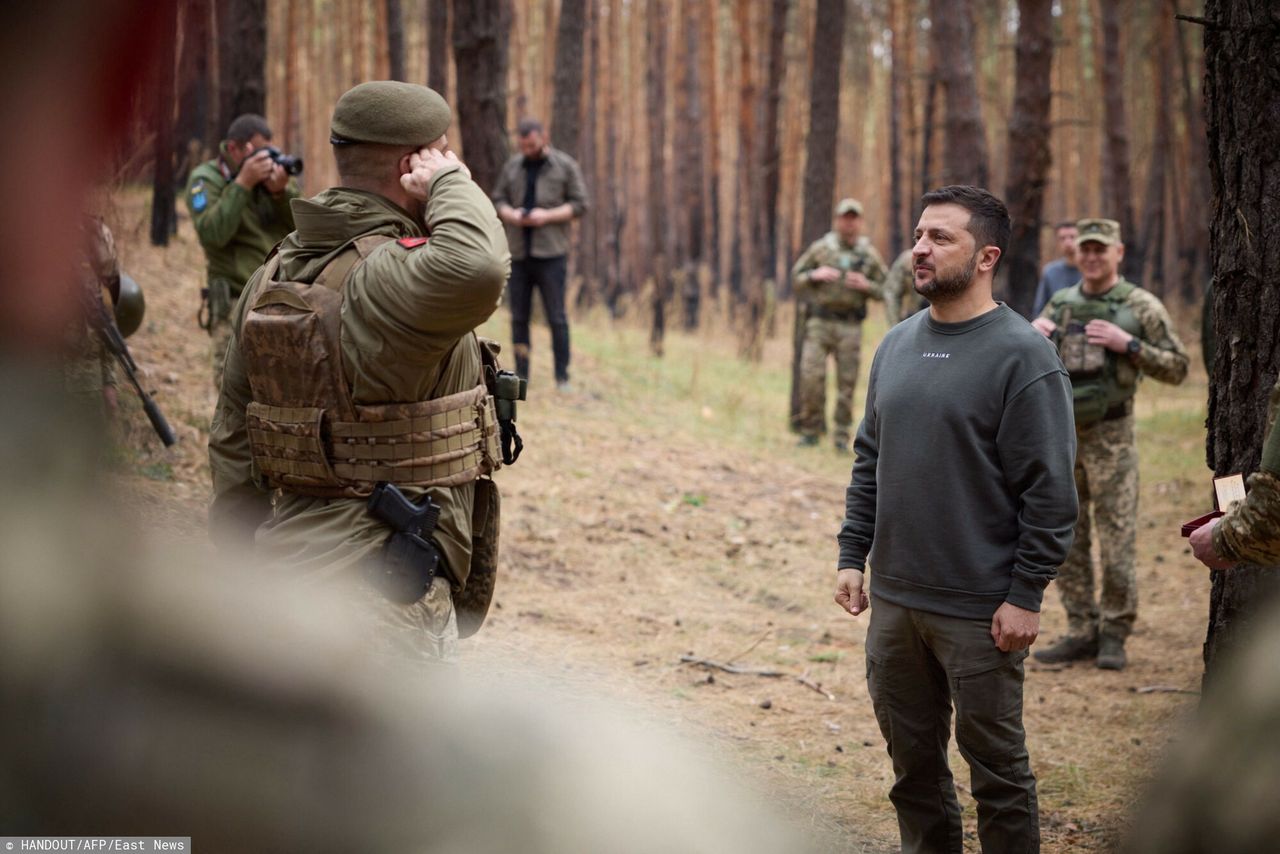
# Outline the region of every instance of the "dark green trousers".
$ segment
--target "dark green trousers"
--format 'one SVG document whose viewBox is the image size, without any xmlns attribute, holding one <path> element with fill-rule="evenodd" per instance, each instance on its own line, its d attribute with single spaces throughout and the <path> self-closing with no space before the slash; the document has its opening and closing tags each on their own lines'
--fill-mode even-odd
<svg viewBox="0 0 1280 854">
<path fill-rule="evenodd" d="M 978 831 L 983 851 L 993 854 L 1021 854 L 1040 851 L 1036 782 L 1030 768 L 1022 719 L 1025 651 L 1004 653 L 995 646 L 988 621 L 951 617 L 905 608 L 873 597 L 866 647 L 868 685 L 875 713 L 894 765 L 895 782 L 889 794 L 898 816 L 904 853 L 963 852 L 960 810 L 947 757 L 953 704 L 955 709 L 957 744 L 970 769 L 971 790 L 978 805 Z"/>
</svg>

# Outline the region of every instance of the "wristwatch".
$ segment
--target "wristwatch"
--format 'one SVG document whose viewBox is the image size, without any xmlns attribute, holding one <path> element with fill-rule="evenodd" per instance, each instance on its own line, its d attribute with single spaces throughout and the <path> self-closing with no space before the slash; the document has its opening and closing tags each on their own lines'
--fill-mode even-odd
<svg viewBox="0 0 1280 854">
<path fill-rule="evenodd" d="M 1132 357 L 1136 357 L 1141 351 L 1141 342 L 1136 337 L 1132 337 L 1127 343 L 1126 348 L 1127 353 Z"/>
</svg>

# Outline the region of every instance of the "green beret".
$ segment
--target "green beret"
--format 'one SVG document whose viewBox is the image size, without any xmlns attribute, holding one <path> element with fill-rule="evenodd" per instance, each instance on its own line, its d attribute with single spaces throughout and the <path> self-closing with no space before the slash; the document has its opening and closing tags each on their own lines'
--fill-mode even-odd
<svg viewBox="0 0 1280 854">
<path fill-rule="evenodd" d="M 451 109 L 438 93 L 425 86 L 396 81 L 372 81 L 357 85 L 341 96 L 335 107 L 331 123 L 331 143 L 336 144 L 359 142 L 394 145 L 419 146 L 433 142 L 445 133 L 451 121 Z"/>
</svg>

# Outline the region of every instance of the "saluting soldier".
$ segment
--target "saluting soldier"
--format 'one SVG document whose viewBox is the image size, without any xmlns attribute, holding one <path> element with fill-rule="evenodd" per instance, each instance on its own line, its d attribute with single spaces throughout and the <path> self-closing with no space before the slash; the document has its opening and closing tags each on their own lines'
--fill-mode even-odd
<svg viewBox="0 0 1280 854">
<path fill-rule="evenodd" d="M 491 564 L 495 550 L 473 544 L 496 530 L 497 493 L 487 475 L 499 465 L 493 400 L 486 388 L 486 365 L 496 370 L 495 347 L 484 354 L 474 330 L 496 310 L 511 266 L 506 238 L 491 203 L 447 145 L 451 108 L 428 87 L 391 81 L 361 83 L 340 97 L 331 120 L 331 141 L 341 185 L 292 204 L 297 228 L 251 279 L 233 318 L 224 382 L 209 438 L 215 495 L 210 514 L 211 531 L 219 545 L 253 544 L 259 555 L 285 563 L 302 575 L 324 579 L 363 573 L 370 583 L 359 585 L 384 628 L 378 645 L 398 656 L 432 660 L 455 656 L 458 636 L 453 599 L 477 572 L 474 552 Z M 426 587 L 415 599 L 385 586 L 389 557 L 382 552 L 397 529 L 369 512 L 369 495 L 385 481 L 423 510 L 438 507 L 438 518 L 419 532 L 424 563 L 407 567 Z"/>
<path fill-rule="evenodd" d="M 882 300 L 886 270 L 882 259 L 867 239 L 861 236 L 863 225 L 862 206 L 856 199 L 845 198 L 836 207 L 832 230 L 809 246 L 793 266 L 792 276 L 797 298 L 805 302 L 807 313 L 801 357 L 800 412 L 797 424 L 803 445 L 816 445 L 825 428 L 825 396 L 828 355 L 836 358 L 837 396 L 834 418 L 834 442 L 837 450 L 847 451 L 852 427 L 852 402 L 860 365 L 861 329 L 868 299 Z"/>
<path fill-rule="evenodd" d="M 200 312 L 200 324 L 211 334 L 211 362 L 215 389 L 220 388 L 226 347 L 231 334 L 230 314 L 248 278 L 258 269 L 273 246 L 293 230 L 295 224 L 289 202 L 299 195 L 296 183 L 268 154 L 273 132 L 263 117 L 247 113 L 233 120 L 219 149 L 219 156 L 192 169 L 184 198 L 208 262 L 206 291 Z"/>
</svg>

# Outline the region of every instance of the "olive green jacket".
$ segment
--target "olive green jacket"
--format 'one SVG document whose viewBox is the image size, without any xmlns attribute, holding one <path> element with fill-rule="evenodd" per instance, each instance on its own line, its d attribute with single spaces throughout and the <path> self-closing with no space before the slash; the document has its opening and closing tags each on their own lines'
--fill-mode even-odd
<svg viewBox="0 0 1280 854">
<path fill-rule="evenodd" d="M 1213 531 L 1214 546 L 1219 555 L 1229 560 L 1258 565 L 1274 565 L 1280 562 L 1280 430 L 1276 429 L 1277 415 L 1280 415 L 1280 380 L 1271 392 L 1268 411 L 1268 426 L 1263 446 L 1260 470 L 1248 478 L 1248 491 L 1245 500 L 1229 511 Z"/>
<path fill-rule="evenodd" d="M 271 249 L 294 229 L 294 217 L 289 203 L 300 194 L 293 179 L 280 195 L 273 195 L 260 184 L 249 192 L 234 181 L 235 173 L 221 156 L 192 169 L 185 195 L 185 200 L 207 260 L 208 280 L 223 279 L 230 283 L 232 298 L 236 297 L 254 271 L 260 266 Z"/>
<path fill-rule="evenodd" d="M 851 246 L 843 244 L 833 230 L 810 245 L 795 263 L 792 272 L 793 287 L 798 297 L 819 308 L 835 312 L 857 312 L 864 316 L 866 299 L 883 300 L 882 286 L 886 277 L 886 268 L 879 254 L 866 238 L 860 238 Z M 870 290 L 865 293 L 849 287 L 839 280 L 820 283 L 810 279 L 810 272 L 822 266 L 830 266 L 845 272 L 861 272 L 869 282 Z"/>
<path fill-rule="evenodd" d="M 280 279 L 311 282 L 354 237 L 379 233 L 399 239 L 430 234 L 426 244 L 406 246 L 394 239 L 378 247 L 353 271 L 345 287 L 341 327 L 343 365 L 355 404 L 378 404 L 432 399 L 473 388 L 482 381 L 481 356 L 473 330 L 495 312 L 510 270 L 510 259 L 501 225 L 486 195 L 463 173 L 453 168 L 434 177 L 425 210 L 426 228 L 410 214 L 379 195 L 338 187 L 292 205 L 299 229 L 280 244 Z M 209 455 L 215 496 L 210 511 L 210 532 L 218 546 L 244 545 L 255 538 L 256 554 L 318 576 L 332 576 L 357 566 L 382 545 L 390 530 L 367 514 L 364 499 L 326 499 L 284 492 L 272 503 L 252 464 L 245 409 L 253 397 L 239 345 L 239 332 L 262 271 L 254 274 L 233 314 L 225 377 L 210 432 Z M 442 510 L 434 537 L 450 570 L 463 583 L 470 564 L 473 484 L 428 490 Z M 404 489 L 414 499 L 424 490 Z"/>
<path fill-rule="evenodd" d="M 588 198 L 580 166 L 569 154 L 547 145 L 546 161 L 539 171 L 535 184 L 536 207 L 551 209 L 567 203 L 572 207 L 574 218 L 581 217 L 588 208 Z M 494 204 L 505 203 L 516 209 L 523 209 L 526 191 L 526 175 L 523 156 L 517 153 L 505 163 L 491 195 Z M 532 230 L 532 258 L 552 258 L 566 255 L 570 247 L 570 222 L 548 224 Z M 513 259 L 525 260 L 525 228 L 518 226 L 505 226 Z"/>
</svg>

